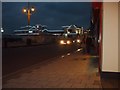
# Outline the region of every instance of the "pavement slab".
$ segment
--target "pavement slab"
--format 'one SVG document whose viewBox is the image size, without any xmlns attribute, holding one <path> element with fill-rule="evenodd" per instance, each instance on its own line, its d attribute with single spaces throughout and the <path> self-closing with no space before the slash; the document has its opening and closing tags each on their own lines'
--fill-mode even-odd
<svg viewBox="0 0 120 90">
<path fill-rule="evenodd" d="M 29 68 L 25 71 L 24 69 L 24 72 L 20 72 L 16 73 L 11 76 L 8 76 L 3 79 L 3 88 L 102 88 L 101 85 L 100 77 L 101 76 L 97 75 L 98 71 L 98 69 L 96 66 L 97 63 L 91 60 L 95 60 L 90 58 L 97 58 L 90 55 L 81 54 L 80 52 L 75 52 L 68 55 L 64 55 L 64 57 L 60 56 L 62 57 L 53 58 L 56 60 L 45 62 L 47 63 L 43 63 L 43 65 L 39 64 L 41 65 L 38 64 L 34 66 L 32 67 L 34 68 Z"/>
</svg>

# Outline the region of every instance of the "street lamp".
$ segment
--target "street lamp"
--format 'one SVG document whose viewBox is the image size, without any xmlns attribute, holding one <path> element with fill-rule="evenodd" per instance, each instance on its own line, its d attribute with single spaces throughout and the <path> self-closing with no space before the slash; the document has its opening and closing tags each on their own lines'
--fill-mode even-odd
<svg viewBox="0 0 120 90">
<path fill-rule="evenodd" d="M 30 18 L 33 12 L 35 12 L 35 8 L 34 7 L 30 7 L 29 3 L 28 1 L 28 6 L 29 7 L 25 8 L 22 9 L 23 13 L 25 13 L 27 15 L 28 25 L 29 27 L 30 23 Z"/>
<path fill-rule="evenodd" d="M 32 6 L 31 11 L 34 12 L 35 10 L 34 6 L 33 8 Z"/>
</svg>

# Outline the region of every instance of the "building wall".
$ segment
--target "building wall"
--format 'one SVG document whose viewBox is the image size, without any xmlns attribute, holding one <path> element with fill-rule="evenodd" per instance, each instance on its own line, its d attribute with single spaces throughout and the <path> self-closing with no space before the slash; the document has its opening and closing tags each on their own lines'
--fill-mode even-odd
<svg viewBox="0 0 120 90">
<path fill-rule="evenodd" d="M 103 42 L 102 57 L 102 71 L 109 72 L 119 72 L 118 67 L 118 3 L 116 2 L 104 2 L 103 5 Z"/>
<path fill-rule="evenodd" d="M 119 26 L 120 22 L 120 16 L 119 18 L 120 14 L 120 3 L 119 1 L 118 10 L 118 70 L 120 73 L 120 54 L 119 56 L 120 50 L 120 24 Z"/>
</svg>

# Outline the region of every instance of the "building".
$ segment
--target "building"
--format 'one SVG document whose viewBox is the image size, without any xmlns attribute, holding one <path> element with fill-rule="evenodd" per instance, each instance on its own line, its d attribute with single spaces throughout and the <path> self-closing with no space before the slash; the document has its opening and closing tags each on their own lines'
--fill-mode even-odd
<svg viewBox="0 0 120 90">
<path fill-rule="evenodd" d="M 93 29 L 93 31 L 92 33 L 96 39 L 95 44 L 96 42 L 96 49 L 98 53 L 99 59 L 99 71 L 101 76 L 101 80 L 116 80 L 115 78 L 119 79 L 120 68 L 119 61 L 120 58 L 118 54 L 120 49 L 118 46 L 119 45 L 118 41 L 119 41 L 118 37 L 119 39 L 118 33 L 119 35 L 119 26 L 118 22 L 119 18 L 118 18 L 120 14 L 119 13 L 118 11 L 120 7 L 120 3 L 116 2 L 93 2 L 92 5 L 93 13 L 91 21 L 92 21 L 91 24 L 92 25 L 91 29 Z M 115 82 L 113 81 L 109 83 L 111 83 L 114 84 Z M 117 85 L 118 83 L 118 81 L 117 80 L 116 82 Z"/>
</svg>

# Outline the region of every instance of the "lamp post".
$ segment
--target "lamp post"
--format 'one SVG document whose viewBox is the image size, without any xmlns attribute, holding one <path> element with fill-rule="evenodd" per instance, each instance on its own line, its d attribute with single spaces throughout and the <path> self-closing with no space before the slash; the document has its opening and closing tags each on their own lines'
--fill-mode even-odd
<svg viewBox="0 0 120 90">
<path fill-rule="evenodd" d="M 30 19 L 33 12 L 35 12 L 35 8 L 34 7 L 30 7 L 29 2 L 28 3 L 27 9 L 26 7 L 22 9 L 24 10 L 22 10 L 24 14 L 25 13 L 27 15 L 28 25 L 29 27 L 30 23 Z"/>
</svg>

